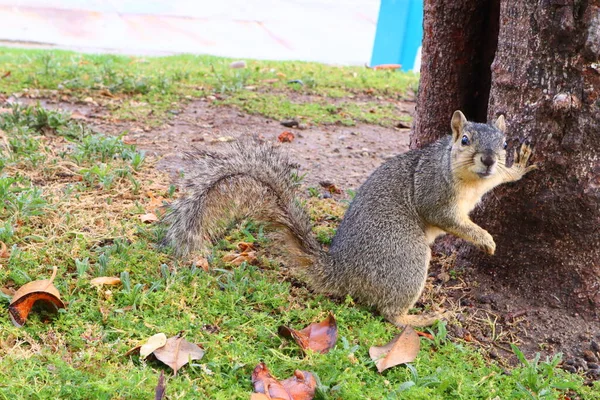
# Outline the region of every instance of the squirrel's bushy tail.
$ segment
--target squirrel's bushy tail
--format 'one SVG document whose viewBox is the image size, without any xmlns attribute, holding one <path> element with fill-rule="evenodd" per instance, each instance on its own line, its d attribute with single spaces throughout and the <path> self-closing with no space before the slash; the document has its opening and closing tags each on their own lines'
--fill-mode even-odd
<svg viewBox="0 0 600 400">
<path fill-rule="evenodd" d="M 294 165 L 284 153 L 271 144 L 259 142 L 255 139 L 235 142 L 229 145 L 225 151 L 217 152 L 197 150 L 185 154 L 190 166 L 183 183 L 188 195 L 175 201 L 165 217 L 165 221 L 170 225 L 163 244 L 172 246 L 176 255 L 184 256 L 207 241 L 212 241 L 220 236 L 231 221 L 250 217 L 257 221 L 265 222 L 271 227 L 276 228 L 285 235 L 286 252 L 297 264 L 320 264 L 325 253 L 312 234 L 310 220 L 305 210 L 296 199 L 297 185 L 292 176 Z"/>
</svg>

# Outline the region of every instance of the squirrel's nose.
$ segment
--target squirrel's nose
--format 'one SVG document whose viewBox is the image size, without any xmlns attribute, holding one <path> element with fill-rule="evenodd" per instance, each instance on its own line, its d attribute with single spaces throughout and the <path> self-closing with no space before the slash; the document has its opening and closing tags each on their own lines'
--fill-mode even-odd
<svg viewBox="0 0 600 400">
<path fill-rule="evenodd" d="M 489 155 L 485 155 L 481 157 L 481 161 L 485 166 L 489 168 L 490 167 L 495 163 L 495 160 L 493 156 Z"/>
</svg>

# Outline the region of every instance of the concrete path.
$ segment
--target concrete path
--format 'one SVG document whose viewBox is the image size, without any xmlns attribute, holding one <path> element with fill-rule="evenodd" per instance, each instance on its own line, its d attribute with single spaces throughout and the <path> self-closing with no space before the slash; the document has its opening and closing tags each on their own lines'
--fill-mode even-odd
<svg viewBox="0 0 600 400">
<path fill-rule="evenodd" d="M 183 53 L 206 54 L 242 58 L 315 61 L 333 64 L 349 64 L 362 65 L 370 61 L 380 0 L 139 0 L 0 0 L 0 44 L 22 46 L 50 46 L 88 52 L 107 52 L 152 55 Z"/>
</svg>

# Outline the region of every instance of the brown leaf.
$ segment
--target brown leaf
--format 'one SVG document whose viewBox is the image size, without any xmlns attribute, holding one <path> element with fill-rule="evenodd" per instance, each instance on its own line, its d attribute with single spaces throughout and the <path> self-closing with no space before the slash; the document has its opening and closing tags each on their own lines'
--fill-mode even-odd
<svg viewBox="0 0 600 400">
<path fill-rule="evenodd" d="M 251 395 L 251 399 L 249 400 L 270 400 L 271 398 L 265 394 L 263 393 L 252 393 Z"/>
<path fill-rule="evenodd" d="M 163 206 L 164 197 L 160 196 L 156 197 L 150 192 L 146 193 L 150 198 L 150 202 L 145 206 L 146 211 L 153 213 L 159 208 Z"/>
<path fill-rule="evenodd" d="M 7 246 L 4 242 L 0 241 L 0 258 L 8 258 L 10 257 L 10 253 L 7 248 Z"/>
<path fill-rule="evenodd" d="M 411 362 L 415 359 L 419 351 L 420 345 L 419 337 L 412 327 L 407 326 L 402 332 L 394 337 L 388 344 L 379 347 L 374 346 L 369 349 L 369 354 L 371 358 L 376 364 L 379 373 L 387 369 L 400 364 Z"/>
<path fill-rule="evenodd" d="M 342 192 L 335 184 L 329 181 L 322 181 L 318 183 L 331 193 L 334 194 L 341 194 Z"/>
<path fill-rule="evenodd" d="M 278 137 L 278 140 L 283 143 L 287 142 L 291 142 L 294 140 L 295 136 L 292 132 L 287 131 L 283 131 Z"/>
<path fill-rule="evenodd" d="M 196 266 L 197 266 L 201 268 L 206 272 L 210 271 L 209 270 L 209 263 L 207 259 L 203 257 L 199 257 L 195 262 Z"/>
<path fill-rule="evenodd" d="M 5 72 L 1 77 L 3 79 L 9 77 L 11 75 L 11 71 L 9 70 Z"/>
<path fill-rule="evenodd" d="M 71 119 L 78 120 L 83 120 L 87 119 L 87 116 L 86 116 L 80 112 L 76 110 L 74 111 L 73 111 L 71 115 Z"/>
<path fill-rule="evenodd" d="M 296 370 L 293 377 L 284 380 L 280 382 L 271 375 L 265 364 L 261 362 L 254 370 L 252 374 L 252 382 L 256 393 L 264 394 L 264 397 L 260 396 L 254 396 L 250 398 L 253 400 L 271 399 L 290 400 L 313 400 L 316 388 L 316 379 L 312 373 L 305 371 Z"/>
<path fill-rule="evenodd" d="M 416 331 L 417 335 L 421 337 L 424 337 L 430 340 L 434 340 L 434 338 L 432 334 L 426 332 Z"/>
<path fill-rule="evenodd" d="M 30 282 L 22 286 L 14 295 L 9 306 L 9 313 L 12 321 L 15 326 L 20 327 L 24 324 L 31 310 L 35 304 L 39 302 L 43 307 L 52 311 L 57 312 L 59 308 L 65 308 L 64 304 L 60 298 L 60 294 L 52 282 L 56 276 L 58 267 L 54 266 L 51 278 L 47 280 L 41 280 Z"/>
<path fill-rule="evenodd" d="M 161 371 L 161 373 L 159 377 L 158 383 L 155 389 L 155 400 L 161 400 L 163 399 L 165 395 L 165 391 L 166 387 L 165 386 L 164 375 L 164 371 Z"/>
<path fill-rule="evenodd" d="M 293 338 L 300 346 L 304 350 L 309 349 L 313 351 L 319 352 L 324 354 L 328 352 L 334 347 L 337 340 L 337 325 L 334 316 L 330 313 L 326 319 L 319 323 L 314 323 L 299 331 L 285 326 L 280 326 L 278 332 L 280 335 L 288 338 Z"/>
<path fill-rule="evenodd" d="M 16 291 L 12 288 L 5 287 L 1 287 L 0 289 L 0 293 L 1 292 L 7 296 L 14 296 L 15 292 Z"/>
<path fill-rule="evenodd" d="M 141 345 L 139 345 L 127 351 L 124 355 L 124 356 L 128 356 L 132 354 L 137 353 L 139 354 L 140 348 L 141 350 Z"/>
<path fill-rule="evenodd" d="M 153 213 L 146 213 L 148 214 L 140 215 L 140 220 L 144 223 L 150 223 L 158 221 L 158 217 Z"/>
<path fill-rule="evenodd" d="M 317 382 L 312 373 L 305 371 L 296 370 L 293 377 L 281 381 L 281 383 L 294 400 L 310 400 L 314 398 Z"/>
<path fill-rule="evenodd" d="M 266 394 L 268 398 L 275 399 L 294 400 L 291 396 L 279 381 L 272 376 L 265 364 L 261 361 L 255 368 L 252 374 L 252 382 L 255 392 Z"/>
<path fill-rule="evenodd" d="M 242 252 L 253 251 L 251 250 L 256 250 L 254 243 L 240 242 L 237 244 L 238 249 Z"/>
<path fill-rule="evenodd" d="M 141 346 L 139 350 L 140 354 L 140 357 L 145 358 L 156 350 L 164 346 L 167 342 L 167 336 L 163 333 L 159 333 L 150 337 L 145 344 Z"/>
<path fill-rule="evenodd" d="M 94 286 L 111 285 L 116 285 L 121 283 L 121 282 L 120 278 L 116 277 L 99 277 L 92 279 L 89 283 Z"/>
<path fill-rule="evenodd" d="M 200 360 L 204 355 L 204 350 L 197 345 L 189 342 L 183 338 L 178 336 L 170 337 L 164 346 L 154 351 L 153 353 L 156 358 L 173 369 L 176 375 L 177 371 L 191 360 Z"/>
<path fill-rule="evenodd" d="M 398 64 L 381 64 L 372 67 L 373 70 L 393 70 L 400 69 L 402 65 Z"/>
<path fill-rule="evenodd" d="M 245 262 L 254 265 L 258 262 L 255 251 L 248 251 L 250 252 L 235 253 L 231 253 L 222 257 L 223 261 L 228 262 L 234 265 L 238 266 Z"/>
</svg>

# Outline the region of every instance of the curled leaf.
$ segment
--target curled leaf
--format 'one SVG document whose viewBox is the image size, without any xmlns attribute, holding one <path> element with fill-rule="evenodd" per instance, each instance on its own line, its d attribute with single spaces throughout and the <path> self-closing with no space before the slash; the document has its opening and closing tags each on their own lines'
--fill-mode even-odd
<svg viewBox="0 0 600 400">
<path fill-rule="evenodd" d="M 285 143 L 286 142 L 291 142 L 294 140 L 295 136 L 292 132 L 288 131 L 283 131 L 278 137 L 279 142 Z"/>
<path fill-rule="evenodd" d="M 153 353 L 156 358 L 174 370 L 175 375 L 179 369 L 191 360 L 200 360 L 204 355 L 204 350 L 197 345 L 189 342 L 180 336 L 175 336 L 168 339 L 163 347 L 156 349 Z"/>
<path fill-rule="evenodd" d="M 330 313 L 326 319 L 318 323 L 314 323 L 299 331 L 285 326 L 279 326 L 278 333 L 282 336 L 294 339 L 300 346 L 304 350 L 309 349 L 313 351 L 319 352 L 324 354 L 328 352 L 334 347 L 337 340 L 337 325 L 334 316 Z"/>
<path fill-rule="evenodd" d="M 140 216 L 140 220 L 144 223 L 150 223 L 158 221 L 158 217 L 153 213 L 148 213 Z"/>
<path fill-rule="evenodd" d="M 369 349 L 369 354 L 371 358 L 375 363 L 380 373 L 387 369 L 397 365 L 414 361 L 420 349 L 420 343 L 419 336 L 412 327 L 407 326 L 401 333 L 397 335 L 387 344 L 383 346 L 374 346 Z"/>
<path fill-rule="evenodd" d="M 145 344 L 140 347 L 140 357 L 145 358 L 156 350 L 164 346 L 167 342 L 167 336 L 163 333 L 159 333 L 150 337 Z"/>
<path fill-rule="evenodd" d="M 57 312 L 59 308 L 65 308 L 64 304 L 60 298 L 60 294 L 52 282 L 56 276 L 58 267 L 54 266 L 51 278 L 47 280 L 40 280 L 27 283 L 17 290 L 14 295 L 9 306 L 9 313 L 12 321 L 15 326 L 19 327 L 23 326 L 34 305 L 38 304 L 53 312 Z"/>
<path fill-rule="evenodd" d="M 266 394 L 268 398 L 275 399 L 294 400 L 279 381 L 271 375 L 265 363 L 261 362 L 255 368 L 252 374 L 252 382 L 255 392 Z"/>
<path fill-rule="evenodd" d="M 0 258 L 9 258 L 10 254 L 7 248 L 7 246 L 4 242 L 0 241 Z"/>
<path fill-rule="evenodd" d="M 92 279 L 89 283 L 94 286 L 111 285 L 116 285 L 121 283 L 121 279 L 117 277 L 99 277 Z"/>
<path fill-rule="evenodd" d="M 271 399 L 294 400 L 311 400 L 314 398 L 317 382 L 313 374 L 309 372 L 305 371 L 296 370 L 293 377 L 284 380 L 280 382 L 270 374 L 270 372 L 264 363 L 260 362 L 255 368 L 252 374 L 252 382 L 256 393 L 262 394 L 266 397 L 257 396 L 253 396 L 252 399 Z"/>
<path fill-rule="evenodd" d="M 223 257 L 223 261 L 228 262 L 236 266 L 240 265 L 244 262 L 254 265 L 258 262 L 256 255 L 256 251 L 245 251 L 241 253 L 233 253 L 227 254 Z"/>
<path fill-rule="evenodd" d="M 196 266 L 201 268 L 206 272 L 208 272 L 210 267 L 209 263 L 207 259 L 203 257 L 199 257 L 195 262 Z"/>
<path fill-rule="evenodd" d="M 310 400 L 314 398 L 317 383 L 313 374 L 309 372 L 305 371 L 296 370 L 293 377 L 283 380 L 281 383 L 294 400 Z"/>
</svg>

